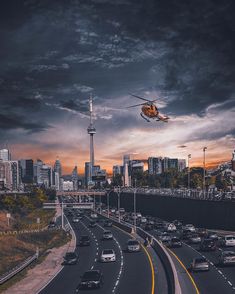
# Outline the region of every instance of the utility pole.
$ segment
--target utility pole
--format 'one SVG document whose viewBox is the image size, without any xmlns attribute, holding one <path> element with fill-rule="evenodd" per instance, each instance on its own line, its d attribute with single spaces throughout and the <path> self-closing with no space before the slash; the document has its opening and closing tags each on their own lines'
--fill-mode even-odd
<svg viewBox="0 0 235 294">
<path fill-rule="evenodd" d="M 62 201 L 62 229 L 64 229 L 64 204 Z"/>
<path fill-rule="evenodd" d="M 118 186 L 118 216 L 119 224 L 121 220 L 120 211 L 120 186 Z"/>
<path fill-rule="evenodd" d="M 136 178 L 135 180 L 134 195 L 134 230 L 136 234 Z"/>
<path fill-rule="evenodd" d="M 205 168 L 206 160 L 206 153 L 207 147 L 203 147 L 203 189 L 204 197 L 205 199 L 206 189 L 206 185 L 205 181 L 206 175 L 206 166 Z"/>
<path fill-rule="evenodd" d="M 188 154 L 188 190 L 190 190 L 190 164 L 191 154 Z"/>
</svg>

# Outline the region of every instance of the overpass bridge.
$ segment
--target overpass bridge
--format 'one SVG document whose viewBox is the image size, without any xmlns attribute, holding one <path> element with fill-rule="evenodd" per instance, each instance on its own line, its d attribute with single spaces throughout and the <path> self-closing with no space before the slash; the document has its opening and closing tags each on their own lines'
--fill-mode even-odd
<svg viewBox="0 0 235 294">
<path fill-rule="evenodd" d="M 71 197 L 76 196 L 74 197 L 81 196 L 104 196 L 106 195 L 106 191 L 100 191 L 84 190 L 81 190 L 77 191 L 58 191 L 56 192 L 56 196 L 66 196 L 64 197 L 69 196 Z"/>
</svg>

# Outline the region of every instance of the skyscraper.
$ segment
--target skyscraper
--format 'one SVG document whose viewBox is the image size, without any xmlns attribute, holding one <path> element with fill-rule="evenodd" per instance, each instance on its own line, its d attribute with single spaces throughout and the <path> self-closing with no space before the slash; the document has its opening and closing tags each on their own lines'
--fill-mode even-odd
<svg viewBox="0 0 235 294">
<path fill-rule="evenodd" d="M 76 191 L 78 190 L 78 170 L 77 166 L 75 166 L 72 172 L 72 178 L 73 186 L 73 190 Z"/>
<path fill-rule="evenodd" d="M 2 159 L 4 161 L 10 161 L 11 159 L 11 155 L 9 150 L 7 149 L 0 149 L 0 159 Z"/>
<path fill-rule="evenodd" d="M 232 162 L 231 160 L 232 166 L 232 170 L 235 171 L 235 149 L 232 154 Z"/>
<path fill-rule="evenodd" d="M 62 175 L 62 166 L 60 160 L 57 158 L 54 165 L 54 171 L 58 173 L 60 178 Z"/>
<path fill-rule="evenodd" d="M 161 174 L 162 172 L 162 158 L 160 157 L 149 157 L 148 160 L 148 172 L 150 175 L 154 175 Z"/>
<path fill-rule="evenodd" d="M 92 96 L 90 96 L 89 103 L 90 120 L 90 124 L 87 129 L 87 131 L 90 136 L 90 161 L 89 170 L 89 174 L 88 185 L 90 181 L 91 183 L 92 181 L 93 170 L 94 164 L 94 160 L 95 162 L 94 155 L 94 139 L 93 137 L 95 133 L 96 135 L 96 130 L 94 126 L 93 125 L 93 101 Z"/>
<path fill-rule="evenodd" d="M 20 176 L 23 184 L 24 183 L 33 183 L 33 177 L 34 173 L 33 168 L 33 160 L 31 159 L 23 159 L 19 160 L 19 164 Z"/>
</svg>

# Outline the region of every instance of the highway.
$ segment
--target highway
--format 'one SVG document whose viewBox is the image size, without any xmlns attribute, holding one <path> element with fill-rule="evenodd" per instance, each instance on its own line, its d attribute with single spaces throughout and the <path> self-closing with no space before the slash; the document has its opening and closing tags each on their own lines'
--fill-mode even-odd
<svg viewBox="0 0 235 294">
<path fill-rule="evenodd" d="M 77 264 L 64 266 L 61 272 L 53 279 L 49 285 L 40 292 L 42 294 L 63 293 L 75 293 L 75 290 L 80 280 L 80 276 L 86 271 L 92 269 L 100 269 L 104 276 L 104 286 L 100 289 L 92 290 L 92 293 L 100 293 L 104 294 L 117 293 L 124 294 L 122 293 L 151 294 L 152 284 L 152 276 L 150 264 L 147 256 L 143 249 L 138 253 L 126 253 L 125 250 L 127 240 L 131 238 L 127 233 L 115 227 L 109 228 L 113 233 L 115 239 L 107 241 L 102 241 L 101 239 L 104 228 L 98 223 L 97 227 L 93 228 L 88 228 L 89 218 L 85 216 L 79 223 L 71 223 L 75 232 L 78 241 L 80 235 L 89 235 L 91 239 L 91 245 L 86 247 L 77 247 L 77 251 L 79 255 L 79 260 Z M 110 263 L 100 263 L 99 259 L 102 249 L 114 249 L 117 256 L 116 262 Z M 79 290 L 79 293 L 86 291 Z"/>
<path fill-rule="evenodd" d="M 187 294 L 189 287 L 189 279 L 191 282 L 191 288 L 190 293 L 220 294 L 222 293 L 226 294 L 235 293 L 235 266 L 222 266 L 218 264 L 218 260 L 220 253 L 221 249 L 217 247 L 216 251 L 203 252 L 199 251 L 199 245 L 193 245 L 183 242 L 182 248 L 167 248 L 172 257 L 177 269 L 180 274 L 182 292 Z M 193 258 L 202 257 L 202 256 L 207 258 L 210 263 L 210 270 L 207 272 L 190 272 L 189 268 Z M 158 238 L 158 230 L 155 229 L 148 232 L 156 238 Z M 223 250 L 233 250 L 233 248 L 223 248 Z M 183 277 L 182 273 L 185 273 Z M 172 235 L 174 233 L 169 233 Z"/>
</svg>

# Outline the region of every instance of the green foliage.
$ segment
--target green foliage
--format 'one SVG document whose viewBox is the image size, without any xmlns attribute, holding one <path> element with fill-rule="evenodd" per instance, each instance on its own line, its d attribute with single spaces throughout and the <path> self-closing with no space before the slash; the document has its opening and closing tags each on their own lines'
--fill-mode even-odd
<svg viewBox="0 0 235 294">
<path fill-rule="evenodd" d="M 114 176 L 113 179 L 113 185 L 116 186 L 122 186 L 123 185 L 122 176 L 119 174 L 118 174 Z"/>
</svg>

